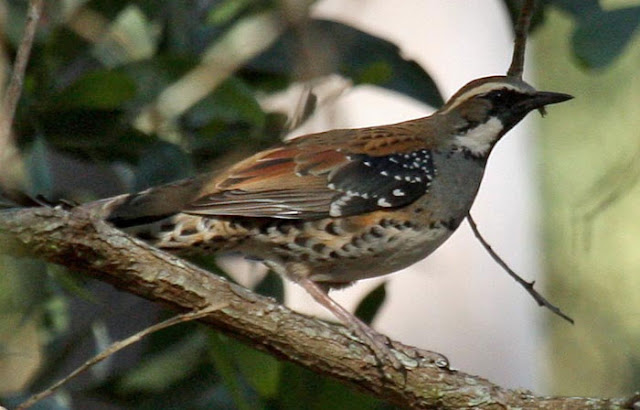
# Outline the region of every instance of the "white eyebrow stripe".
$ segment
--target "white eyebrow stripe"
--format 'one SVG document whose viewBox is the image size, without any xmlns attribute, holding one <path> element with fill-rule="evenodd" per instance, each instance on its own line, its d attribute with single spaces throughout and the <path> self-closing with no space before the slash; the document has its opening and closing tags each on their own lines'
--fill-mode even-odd
<svg viewBox="0 0 640 410">
<path fill-rule="evenodd" d="M 466 101 L 474 96 L 482 94 L 487 93 L 494 90 L 505 89 L 523 92 L 523 89 L 507 83 L 495 82 L 491 82 L 482 85 L 471 89 L 464 93 L 456 97 L 456 102 L 445 110 L 441 111 L 444 113 L 449 112 L 463 102 Z"/>
</svg>

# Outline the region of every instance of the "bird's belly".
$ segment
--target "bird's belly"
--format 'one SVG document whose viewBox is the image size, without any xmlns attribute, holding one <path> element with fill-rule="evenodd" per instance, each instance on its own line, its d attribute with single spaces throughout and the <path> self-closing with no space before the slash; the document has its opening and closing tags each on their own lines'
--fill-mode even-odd
<svg viewBox="0 0 640 410">
<path fill-rule="evenodd" d="M 409 266 L 427 256 L 449 237 L 452 232 L 452 227 L 446 224 L 435 224 L 429 227 L 420 227 L 400 221 L 389 220 L 380 224 L 352 231 L 348 230 L 349 223 L 341 225 L 337 220 L 332 224 L 325 221 L 315 221 L 307 222 L 293 229 L 286 228 L 287 234 L 282 236 L 283 227 L 263 228 L 261 233 L 254 235 L 238 249 L 242 252 L 264 260 L 269 265 L 276 269 L 292 263 L 303 264 L 307 267 L 311 279 L 318 282 L 347 283 L 362 279 L 388 274 Z"/>
<path fill-rule="evenodd" d="M 366 247 L 353 249 L 341 257 L 318 266 L 312 270 L 311 279 L 318 282 L 347 283 L 363 279 L 389 274 L 410 266 L 428 256 L 448 238 L 452 232 L 444 226 L 428 230 L 405 232 L 399 235 L 388 238 L 389 240 L 379 240 L 368 243 Z"/>
</svg>

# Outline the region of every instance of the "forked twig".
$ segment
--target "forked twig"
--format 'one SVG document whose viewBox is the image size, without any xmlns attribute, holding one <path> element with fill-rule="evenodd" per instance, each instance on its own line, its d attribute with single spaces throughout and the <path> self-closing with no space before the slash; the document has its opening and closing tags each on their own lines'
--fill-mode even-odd
<svg viewBox="0 0 640 410">
<path fill-rule="evenodd" d="M 574 325 L 574 320 L 559 309 L 559 308 L 552 304 L 538 292 L 534 289 L 535 281 L 528 282 L 521 277 L 507 265 L 507 264 L 492 248 L 480 233 L 476 224 L 470 213 L 467 215 L 467 219 L 475 236 L 493 259 L 518 283 L 532 296 L 539 306 L 545 307 L 554 313 Z"/>
<path fill-rule="evenodd" d="M 139 341 L 143 338 L 153 333 L 174 325 L 202 318 L 226 306 L 227 302 L 223 302 L 206 307 L 207 308 L 178 315 L 164 321 L 148 327 L 137 333 L 123 340 L 115 342 L 102 352 L 88 360 L 82 365 L 65 377 L 41 392 L 33 395 L 18 406 L 15 410 L 27 409 L 41 400 L 50 395 L 56 390 L 69 381 L 87 369 L 112 355 L 126 347 Z"/>
<path fill-rule="evenodd" d="M 524 67 L 524 62 L 527 37 L 535 5 L 535 0 L 524 0 L 524 2 L 518 19 L 515 28 L 514 46 L 511 64 L 506 75 L 512 77 L 522 78 Z"/>
</svg>

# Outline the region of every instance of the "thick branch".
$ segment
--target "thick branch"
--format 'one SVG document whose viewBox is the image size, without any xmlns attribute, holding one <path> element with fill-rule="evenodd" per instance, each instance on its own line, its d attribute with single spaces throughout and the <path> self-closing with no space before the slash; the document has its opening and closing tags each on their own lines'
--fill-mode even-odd
<svg viewBox="0 0 640 410">
<path fill-rule="evenodd" d="M 223 332 L 243 340 L 255 347 L 318 372 L 338 379 L 402 407 L 427 408 L 502 408 L 509 406 L 531 409 L 571 409 L 624 408 L 631 405 L 629 399 L 559 398 L 535 397 L 529 392 L 504 389 L 476 376 L 435 366 L 430 358 L 434 357 L 432 353 L 393 343 L 407 369 L 404 375 L 389 367 L 380 368 L 368 348 L 342 326 L 328 323 L 295 313 L 267 298 L 255 294 L 178 258 L 157 250 L 91 217 L 81 208 L 72 211 L 50 208 L 17 209 L 0 211 L 0 252 L 18 255 L 32 255 L 85 273 L 95 278 L 108 282 L 121 289 L 181 311 L 200 309 L 223 303 L 226 307 L 212 314 L 202 321 Z"/>
</svg>

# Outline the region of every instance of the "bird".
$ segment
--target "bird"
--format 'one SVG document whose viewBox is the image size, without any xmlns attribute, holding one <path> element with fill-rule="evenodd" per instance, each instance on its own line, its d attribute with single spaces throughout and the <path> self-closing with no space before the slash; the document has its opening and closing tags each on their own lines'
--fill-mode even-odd
<svg viewBox="0 0 640 410">
<path fill-rule="evenodd" d="M 398 369 L 403 366 L 390 348 L 388 339 L 364 323 L 330 297 L 328 291 L 345 287 L 359 280 L 389 274 L 409 266 L 427 257 L 449 238 L 468 214 L 476 196 L 491 152 L 496 143 L 531 111 L 538 110 L 544 115 L 545 106 L 569 100 L 573 96 L 562 93 L 538 91 L 520 78 L 513 76 L 491 76 L 474 80 L 464 86 L 430 116 L 388 125 L 351 129 L 340 129 L 300 136 L 250 156 L 224 169 L 139 192 L 96 201 L 109 223 L 163 250 L 178 254 L 238 252 L 249 258 L 260 260 L 270 269 L 301 286 L 318 302 L 350 328 L 370 348 L 381 363 L 390 363 Z"/>
</svg>

